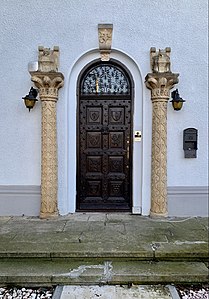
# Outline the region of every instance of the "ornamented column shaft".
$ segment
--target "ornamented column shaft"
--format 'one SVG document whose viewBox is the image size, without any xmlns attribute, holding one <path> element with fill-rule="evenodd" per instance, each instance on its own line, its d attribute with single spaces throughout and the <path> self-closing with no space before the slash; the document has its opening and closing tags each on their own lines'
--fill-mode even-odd
<svg viewBox="0 0 209 299">
<path fill-rule="evenodd" d="M 151 91 L 151 98 L 153 106 L 152 121 L 152 153 L 151 176 L 151 208 L 150 215 L 163 217 L 167 216 L 167 104 L 170 97 L 170 91 L 178 81 L 178 74 L 175 74 L 170 71 L 170 48 L 166 48 L 165 50 L 160 50 L 157 54 L 155 49 L 151 47 L 151 64 L 153 72 L 148 74 L 145 79 L 146 85 Z"/>
<path fill-rule="evenodd" d="M 41 169 L 41 205 L 40 218 L 50 218 L 58 215 L 57 200 L 57 150 L 56 107 L 56 103 L 58 99 L 58 91 L 63 85 L 64 81 L 64 77 L 62 73 L 57 72 L 57 46 L 55 56 L 53 56 L 53 51 L 46 49 L 46 53 L 44 53 L 43 58 L 40 54 L 41 51 L 45 51 L 43 47 L 39 47 L 39 70 L 36 72 L 31 72 L 31 79 L 39 90 L 39 95 L 42 105 L 42 136 Z"/>
</svg>

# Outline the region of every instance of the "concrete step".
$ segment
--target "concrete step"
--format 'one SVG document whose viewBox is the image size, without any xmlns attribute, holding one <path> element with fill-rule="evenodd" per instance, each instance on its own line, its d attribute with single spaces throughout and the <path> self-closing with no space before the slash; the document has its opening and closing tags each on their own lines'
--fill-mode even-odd
<svg viewBox="0 0 209 299">
<path fill-rule="evenodd" d="M 73 261 L 69 259 L 46 260 L 32 259 L 13 259 L 0 259 L 0 285 L 11 284 L 28 286 L 39 285 L 43 286 L 52 285 L 93 285 L 110 284 L 114 285 L 121 284 L 150 284 L 185 283 L 202 283 L 208 281 L 208 269 L 204 263 L 200 262 L 179 262 L 163 261 L 159 262 L 141 261 L 124 261 L 126 262 L 106 260 L 102 262 L 92 258 L 92 261 Z"/>
<path fill-rule="evenodd" d="M 108 299 L 119 299 L 117 298 L 124 299 L 164 299 L 180 299 L 177 292 L 173 286 L 169 285 L 166 286 L 162 285 L 131 285 L 133 286 L 122 285 L 108 286 L 110 285 L 100 286 L 75 286 L 72 285 L 68 286 L 58 286 L 55 291 L 53 299 L 87 299 L 91 298 Z"/>
</svg>

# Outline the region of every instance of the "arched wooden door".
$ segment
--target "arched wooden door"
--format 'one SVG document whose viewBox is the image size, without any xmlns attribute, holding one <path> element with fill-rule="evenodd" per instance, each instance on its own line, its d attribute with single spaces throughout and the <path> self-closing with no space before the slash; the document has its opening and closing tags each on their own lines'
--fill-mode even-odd
<svg viewBox="0 0 209 299">
<path fill-rule="evenodd" d="M 132 145 L 133 94 L 133 85 L 130 74 L 122 65 L 112 60 L 108 62 L 97 61 L 85 68 L 80 75 L 78 82 L 78 107 L 77 124 L 78 126 L 77 135 L 77 211 L 130 211 L 132 206 Z"/>
</svg>

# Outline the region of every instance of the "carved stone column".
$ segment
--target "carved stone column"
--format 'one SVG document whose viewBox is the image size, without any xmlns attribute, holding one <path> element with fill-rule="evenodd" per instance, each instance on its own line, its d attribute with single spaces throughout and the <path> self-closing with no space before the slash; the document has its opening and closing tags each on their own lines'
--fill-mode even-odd
<svg viewBox="0 0 209 299">
<path fill-rule="evenodd" d="M 64 81 L 64 77 L 62 73 L 57 72 L 57 46 L 56 49 L 56 62 L 53 58 L 53 51 L 48 50 L 44 55 L 44 57 L 40 58 L 40 52 L 45 49 L 41 46 L 39 49 L 39 70 L 36 72 L 31 72 L 31 79 L 39 90 L 39 95 L 42 105 L 42 131 L 41 174 L 41 205 L 40 218 L 50 218 L 58 215 L 57 202 L 57 152 L 56 111 L 56 103 L 58 99 L 58 91 L 63 85 Z"/>
<path fill-rule="evenodd" d="M 170 48 L 166 48 L 166 50 L 161 50 L 155 55 L 153 56 L 154 48 L 151 48 L 151 62 L 153 73 L 147 74 L 145 81 L 146 85 L 151 91 L 151 98 L 153 106 L 152 121 L 152 149 L 151 182 L 151 207 L 150 216 L 159 216 L 163 217 L 167 216 L 167 103 L 170 97 L 170 91 L 178 81 L 178 74 L 175 74 L 170 71 Z"/>
</svg>

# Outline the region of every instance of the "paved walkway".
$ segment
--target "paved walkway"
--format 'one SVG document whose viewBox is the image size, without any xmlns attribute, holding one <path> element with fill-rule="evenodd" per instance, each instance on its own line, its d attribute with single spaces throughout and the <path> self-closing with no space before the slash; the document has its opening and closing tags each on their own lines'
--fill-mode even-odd
<svg viewBox="0 0 209 299">
<path fill-rule="evenodd" d="M 24 283 L 30 281 L 34 283 L 51 284 L 109 283 L 116 284 L 131 282 L 143 284 L 150 283 L 197 281 L 195 282 L 207 281 L 208 270 L 205 264 L 208 259 L 208 218 L 170 218 L 161 220 L 123 213 L 119 214 L 93 214 L 78 213 L 49 220 L 43 220 L 33 217 L 0 217 L 0 283 L 15 283 L 19 274 L 19 282 Z"/>
<path fill-rule="evenodd" d="M 125 286 L 87 286 L 64 286 L 61 295 L 56 298 L 57 299 L 115 299 L 181 299 L 177 296 L 172 296 L 168 286 L 164 287 L 165 286 L 134 286 L 130 287 L 123 285 Z"/>
</svg>

